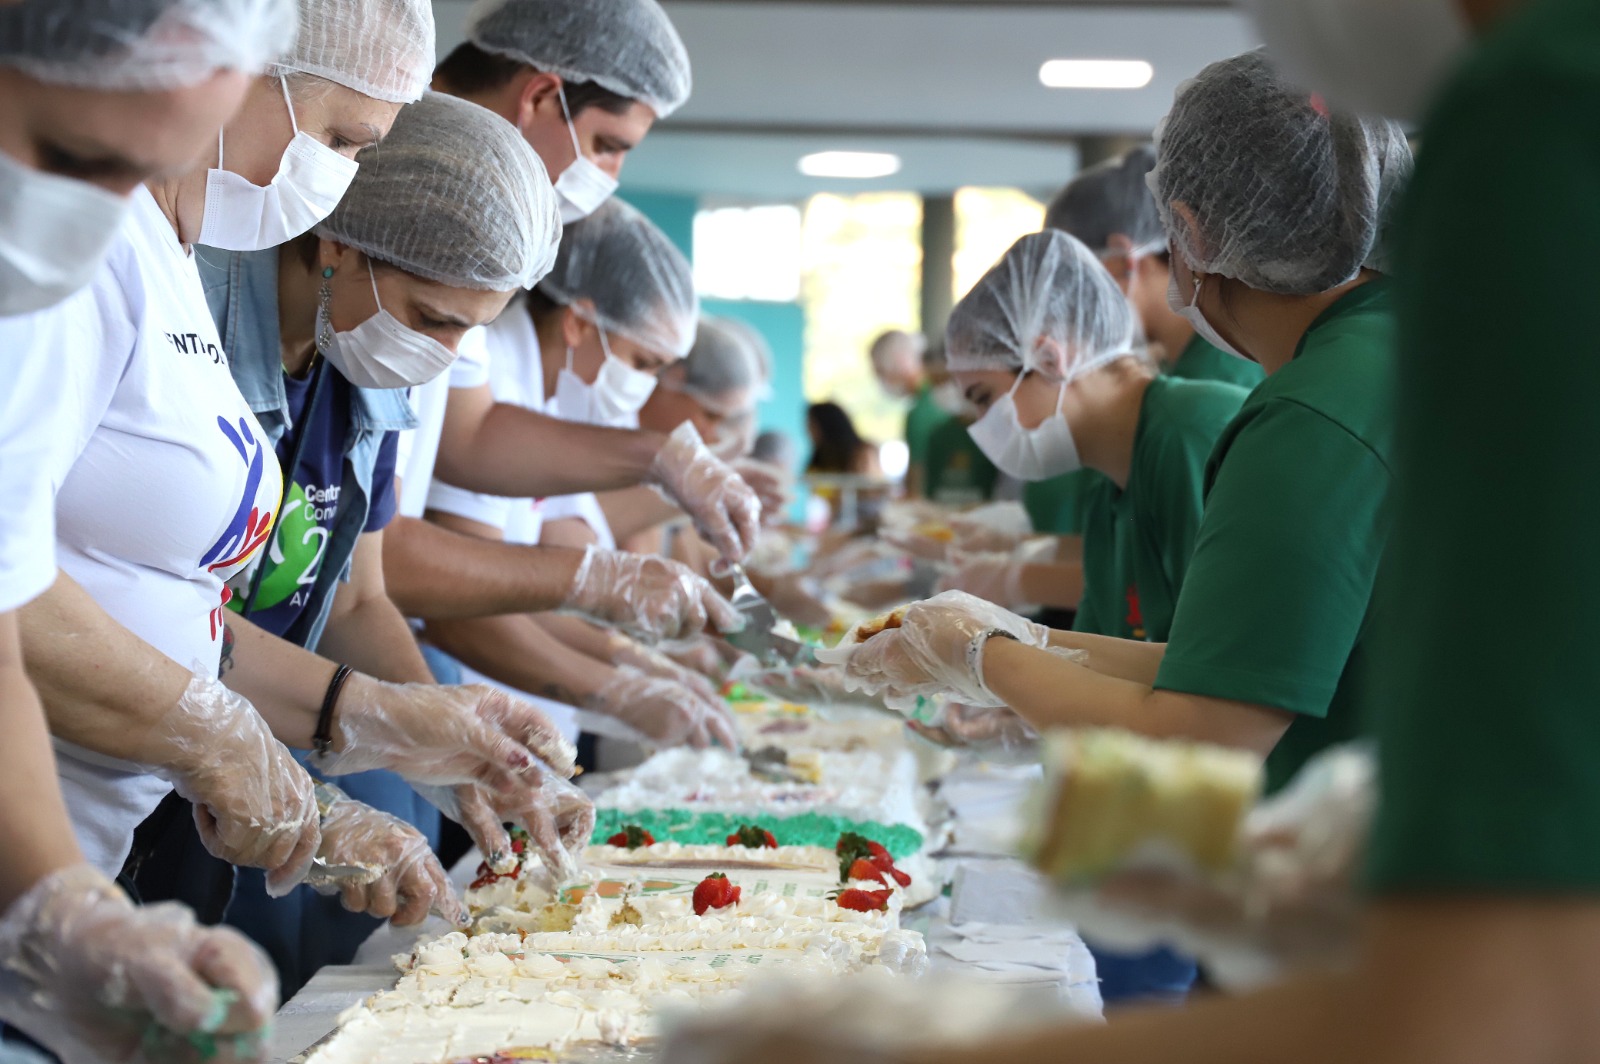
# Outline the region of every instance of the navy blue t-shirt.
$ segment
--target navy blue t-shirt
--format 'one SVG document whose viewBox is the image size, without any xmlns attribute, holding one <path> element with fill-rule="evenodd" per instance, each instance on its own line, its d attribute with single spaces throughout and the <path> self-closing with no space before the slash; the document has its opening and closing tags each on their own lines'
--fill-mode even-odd
<svg viewBox="0 0 1600 1064">
<path fill-rule="evenodd" d="M 341 500 L 344 457 L 351 432 L 352 385 L 329 366 L 314 422 L 302 420 L 310 393 L 310 373 L 302 381 L 285 376 L 284 385 L 293 429 L 277 443 L 279 464 L 287 464 L 299 433 L 309 432 L 297 470 L 285 470 L 285 494 L 264 564 L 266 569 L 249 619 L 271 634 L 283 636 L 304 612 L 322 566 L 330 563 L 342 569 L 348 559 L 326 557 L 331 529 Z M 388 432 L 380 447 L 373 479 L 374 493 L 364 530 L 368 532 L 381 530 L 391 521 L 396 510 L 394 486 L 398 433 Z M 239 594 L 229 605 L 239 608 L 245 595 Z"/>
</svg>

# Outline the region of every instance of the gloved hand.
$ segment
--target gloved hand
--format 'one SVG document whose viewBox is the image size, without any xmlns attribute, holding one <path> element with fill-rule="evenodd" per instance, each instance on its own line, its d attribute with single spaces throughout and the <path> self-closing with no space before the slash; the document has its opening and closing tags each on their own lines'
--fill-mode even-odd
<svg viewBox="0 0 1600 1064">
<path fill-rule="evenodd" d="M 709 452 L 692 423 L 684 422 L 672 433 L 652 464 L 648 480 L 661 488 L 690 516 L 701 536 L 716 548 L 725 560 L 740 561 L 748 555 L 760 533 L 761 505 L 754 490 L 730 467 Z"/>
<path fill-rule="evenodd" d="M 969 553 L 958 550 L 951 550 L 947 562 L 954 568 L 939 581 L 939 591 L 958 590 L 1011 610 L 1025 610 L 1031 606 L 1022 592 L 1022 571 L 1028 560 L 1022 553 Z"/>
<path fill-rule="evenodd" d="M 499 794 L 471 784 L 451 789 L 420 787 L 416 790 L 442 812 L 465 828 L 492 868 L 501 874 L 510 870 L 516 862 L 504 824 L 508 822 L 526 828 L 552 878 L 559 884 L 577 876 L 577 856 L 590 843 L 596 819 L 592 802 L 575 785 L 547 770 L 538 784 L 513 795 Z"/>
<path fill-rule="evenodd" d="M 1048 649 L 1049 629 L 961 591 L 950 591 L 907 607 L 900 628 L 884 630 L 853 650 L 845 667 L 847 683 L 854 689 L 882 695 L 889 706 L 904 710 L 915 706 L 917 698 L 943 694 L 976 707 L 999 707 L 1005 704 L 988 689 L 982 674 L 983 647 L 992 633 L 999 632 L 1040 649 Z"/>
<path fill-rule="evenodd" d="M 153 761 L 155 774 L 171 782 L 179 794 L 193 804 L 197 827 L 209 853 L 232 864 L 266 869 L 269 893 L 280 897 L 302 879 L 319 845 L 318 815 L 312 779 L 247 700 L 222 686 L 217 680 L 196 671 L 176 706 L 154 728 L 151 737 L 159 746 Z"/>
<path fill-rule="evenodd" d="M 1009 708 L 974 707 L 958 703 L 950 703 L 945 706 L 938 724 L 928 725 L 915 720 L 907 722 L 910 729 L 940 746 L 984 749 L 1017 750 L 1032 746 L 1040 736 L 1026 720 Z"/>
<path fill-rule="evenodd" d="M 714 693 L 708 698 L 673 681 L 654 677 L 627 666 L 620 668 L 601 690 L 587 699 L 585 708 L 620 721 L 661 747 L 688 745 L 696 749 L 705 749 L 715 740 L 729 750 L 739 750 L 739 745 L 730 707 Z"/>
<path fill-rule="evenodd" d="M 952 552 L 975 553 L 1012 553 L 1034 535 L 1026 511 L 1018 503 L 994 503 L 963 513 L 947 513 L 936 519 L 924 521 L 911 527 L 885 531 L 883 538 L 917 557 L 930 561 L 948 561 Z"/>
<path fill-rule="evenodd" d="M 667 559 L 589 546 L 562 607 L 601 624 L 616 626 L 632 635 L 651 641 L 685 638 L 700 634 L 709 621 L 720 631 L 736 631 L 743 626 L 743 618 L 711 584 L 681 564 Z"/>
<path fill-rule="evenodd" d="M 449 786 L 471 783 L 513 792 L 524 786 L 524 777 L 541 775 L 540 761 L 564 775 L 572 774 L 577 752 L 548 718 L 528 703 L 487 685 L 441 686 L 422 684 L 390 684 L 357 674 L 348 679 L 338 699 L 334 720 L 336 738 L 342 738 L 342 750 L 317 760 L 318 769 L 334 776 L 378 769 L 392 770 L 414 783 Z"/>
<path fill-rule="evenodd" d="M 204 1060 L 216 1056 L 216 1047 L 205 1053 L 203 1037 L 188 1041 L 190 1035 L 210 1036 L 234 1050 L 234 1060 L 264 1060 L 267 1048 L 262 1032 L 278 1005 L 278 984 L 271 962 L 256 946 L 230 928 L 200 928 L 187 908 L 172 903 L 136 908 L 114 883 L 87 864 L 60 869 L 37 883 L 0 916 L 0 954 L 9 977 L 0 981 L 0 1018 L 16 1023 L 69 1064 L 95 1064 L 109 1060 L 155 1064 Z"/>
<path fill-rule="evenodd" d="M 851 692 L 843 667 L 824 665 L 764 670 L 753 674 L 743 680 L 746 685 L 778 700 L 799 703 L 827 703 L 857 700 L 861 697 Z"/>
<path fill-rule="evenodd" d="M 726 661 L 716 642 L 707 637 L 700 636 L 691 640 L 678 642 L 664 647 L 662 652 L 676 663 L 698 674 L 714 679 L 725 673 Z"/>
<path fill-rule="evenodd" d="M 703 674 L 681 665 L 665 654 L 648 648 L 618 633 L 612 633 L 608 640 L 611 650 L 610 663 L 619 667 L 629 667 L 654 678 L 671 681 L 687 688 L 704 699 L 713 702 L 720 702 L 720 695 L 716 686 Z"/>
<path fill-rule="evenodd" d="M 792 477 L 788 471 L 778 466 L 750 457 L 742 457 L 732 461 L 732 467 L 755 492 L 761 505 L 763 519 L 770 523 L 780 522 L 785 512 L 793 500 Z"/>
<path fill-rule="evenodd" d="M 467 914 L 426 839 L 417 830 L 397 818 L 352 799 L 327 784 L 318 787 L 323 804 L 321 866 L 314 866 L 306 881 L 321 894 L 339 894 L 346 910 L 389 919 L 396 927 L 418 924 L 432 911 L 459 927 L 467 923 Z M 364 876 L 328 875 L 320 869 L 329 866 L 364 868 Z"/>
</svg>

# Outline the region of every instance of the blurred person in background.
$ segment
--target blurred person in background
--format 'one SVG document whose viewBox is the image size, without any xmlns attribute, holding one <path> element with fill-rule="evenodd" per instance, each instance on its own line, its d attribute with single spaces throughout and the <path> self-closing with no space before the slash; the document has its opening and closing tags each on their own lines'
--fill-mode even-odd
<svg viewBox="0 0 1600 1064">
<path fill-rule="evenodd" d="M 949 417 L 938 401 L 924 362 L 928 347 L 925 337 L 897 329 L 882 333 L 870 344 L 869 357 L 873 372 L 885 392 L 893 398 L 911 402 L 905 419 L 904 438 L 908 453 L 906 484 L 907 495 L 914 498 L 922 497 L 925 490 L 927 447 L 933 431 Z"/>
</svg>

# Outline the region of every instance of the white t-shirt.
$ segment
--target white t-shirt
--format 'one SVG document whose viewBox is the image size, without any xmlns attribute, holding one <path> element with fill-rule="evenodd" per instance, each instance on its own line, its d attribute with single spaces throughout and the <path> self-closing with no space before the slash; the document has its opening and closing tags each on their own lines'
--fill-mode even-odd
<svg viewBox="0 0 1600 1064">
<path fill-rule="evenodd" d="M 459 345 L 457 358 L 448 371 L 424 385 L 412 389 L 410 399 L 419 423 L 416 428 L 401 433 L 397 446 L 397 469 L 402 482 L 396 511 L 402 516 L 420 518 L 425 511 L 444 424 L 450 389 L 478 387 L 489 382 L 490 362 L 486 342 L 487 327 L 478 327 L 466 332 Z"/>
<path fill-rule="evenodd" d="M 150 193 L 139 189 L 129 219 L 96 279 L 85 293 L 50 311 L 57 334 L 55 368 L 66 405 L 59 423 L 61 441 L 50 470 L 56 489 L 57 561 L 110 616 L 179 664 L 214 676 L 219 665 L 227 579 L 245 566 L 269 536 L 283 494 L 279 462 L 231 375 L 193 260 L 184 250 Z M 87 859 L 109 875 L 120 870 L 135 828 L 171 788 L 133 763 L 107 758 L 57 741 L 59 771 L 69 810 Z"/>
<path fill-rule="evenodd" d="M 26 604 L 50 586 L 56 574 L 53 498 L 48 459 L 57 442 L 61 401 L 52 319 L 48 310 L 33 314 L 0 318 L 0 362 L 5 383 L 0 389 L 0 500 L 4 501 L 0 509 L 0 614 Z"/>
</svg>

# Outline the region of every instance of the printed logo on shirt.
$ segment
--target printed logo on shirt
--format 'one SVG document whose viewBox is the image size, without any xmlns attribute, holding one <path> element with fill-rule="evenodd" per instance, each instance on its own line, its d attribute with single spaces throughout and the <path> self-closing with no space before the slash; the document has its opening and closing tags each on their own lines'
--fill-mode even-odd
<svg viewBox="0 0 1600 1064">
<path fill-rule="evenodd" d="M 1126 621 L 1131 633 L 1131 638 L 1138 639 L 1146 639 L 1146 634 L 1137 586 L 1130 583 L 1125 594 L 1128 610 Z"/>
<path fill-rule="evenodd" d="M 227 365 L 226 354 L 219 345 L 212 343 L 195 333 L 164 333 L 165 336 L 181 354 L 199 354 L 209 358 L 216 365 Z"/>
<path fill-rule="evenodd" d="M 293 482 L 283 503 L 281 516 L 267 552 L 261 563 L 267 567 L 252 607 L 253 611 L 266 611 L 286 603 L 297 611 L 307 605 L 324 559 L 341 489 L 341 485 L 305 487 Z M 243 601 L 236 601 L 235 608 L 242 609 Z"/>
</svg>

